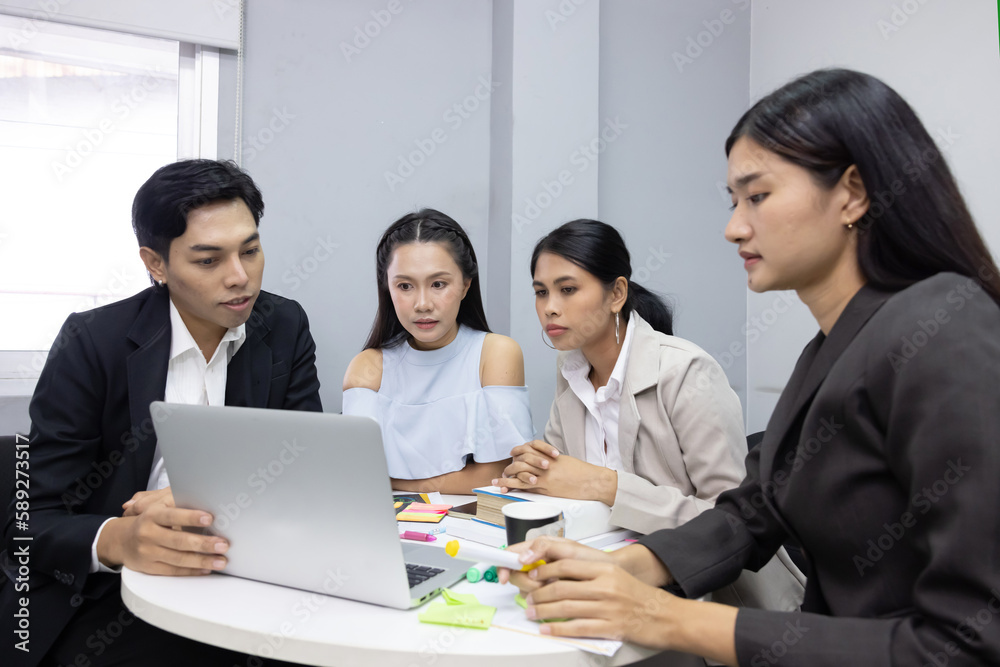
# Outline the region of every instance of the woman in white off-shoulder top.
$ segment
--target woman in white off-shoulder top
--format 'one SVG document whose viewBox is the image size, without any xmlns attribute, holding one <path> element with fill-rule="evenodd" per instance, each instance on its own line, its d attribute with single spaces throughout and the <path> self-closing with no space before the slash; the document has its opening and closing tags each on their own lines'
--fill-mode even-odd
<svg viewBox="0 0 1000 667">
<path fill-rule="evenodd" d="M 465 494 L 499 476 L 509 461 L 512 448 L 532 439 L 533 433 L 521 349 L 513 339 L 489 331 L 480 294 L 477 260 L 469 238 L 459 224 L 439 211 L 427 209 L 407 215 L 392 224 L 381 237 L 376 254 L 379 306 L 365 349 L 352 360 L 344 379 L 343 413 L 373 417 L 380 424 L 390 477 L 397 490 Z"/>
</svg>

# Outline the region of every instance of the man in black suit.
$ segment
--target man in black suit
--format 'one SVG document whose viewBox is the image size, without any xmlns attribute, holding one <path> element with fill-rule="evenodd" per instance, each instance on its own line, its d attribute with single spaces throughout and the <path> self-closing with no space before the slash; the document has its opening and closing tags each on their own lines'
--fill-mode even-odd
<svg viewBox="0 0 1000 667">
<path fill-rule="evenodd" d="M 227 544 L 222 538 L 173 529 L 178 526 L 205 526 L 212 521 L 207 512 L 174 508 L 152 424 L 152 400 L 321 411 L 314 344 L 300 304 L 260 290 L 264 265 L 258 226 L 263 210 L 262 196 L 250 177 L 231 162 L 190 159 L 162 167 L 138 190 L 133 206 L 133 224 L 143 261 L 155 285 L 131 298 L 69 317 L 54 343 L 30 404 L 30 514 L 24 518 L 12 501 L 5 528 L 7 581 L 0 592 L 0 611 L 8 625 L 20 609 L 28 609 L 29 633 L 5 633 L 4 651 L 19 664 L 226 664 L 246 664 L 245 658 L 165 632 L 138 620 L 122 604 L 119 592 L 121 566 L 152 574 L 197 575 L 225 568 Z"/>
</svg>

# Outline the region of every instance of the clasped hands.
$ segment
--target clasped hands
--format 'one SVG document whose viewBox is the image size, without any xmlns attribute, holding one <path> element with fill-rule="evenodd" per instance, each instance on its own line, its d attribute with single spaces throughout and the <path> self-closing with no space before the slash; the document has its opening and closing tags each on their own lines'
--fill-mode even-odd
<svg viewBox="0 0 1000 667">
<path fill-rule="evenodd" d="M 555 447 L 541 440 L 534 440 L 512 449 L 511 454 L 513 460 L 505 469 L 501 478 L 492 480 L 492 485 L 501 487 L 503 493 L 511 489 L 524 489 L 551 496 L 587 500 L 600 500 L 609 506 L 613 505 L 617 491 L 617 473 L 611 469 L 591 464 L 569 455 L 560 453 Z"/>
<path fill-rule="evenodd" d="M 122 517 L 108 522 L 102 531 L 98 543 L 98 556 L 102 563 L 114 567 L 122 565 L 143 573 L 178 576 L 207 574 L 225 568 L 229 543 L 224 538 L 187 531 L 182 528 L 206 528 L 212 524 L 213 516 L 205 511 L 175 508 L 171 489 L 167 487 L 159 490 L 138 492 L 124 504 Z"/>
</svg>

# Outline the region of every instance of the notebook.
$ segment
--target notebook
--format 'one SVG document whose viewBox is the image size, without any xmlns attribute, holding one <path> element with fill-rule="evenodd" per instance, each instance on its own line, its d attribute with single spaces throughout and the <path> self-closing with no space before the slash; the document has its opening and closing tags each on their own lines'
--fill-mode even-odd
<svg viewBox="0 0 1000 667">
<path fill-rule="evenodd" d="M 213 513 L 214 523 L 207 531 L 230 540 L 225 574 L 401 609 L 417 606 L 462 579 L 468 566 L 447 556 L 443 549 L 400 541 L 379 426 L 371 418 L 334 414 L 236 407 L 154 403 L 150 408 L 177 507 L 201 509 Z"/>
</svg>

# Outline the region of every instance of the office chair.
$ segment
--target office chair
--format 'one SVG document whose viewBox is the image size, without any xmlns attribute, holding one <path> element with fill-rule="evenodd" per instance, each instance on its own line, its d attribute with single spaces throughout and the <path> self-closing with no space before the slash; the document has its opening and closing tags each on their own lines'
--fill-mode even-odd
<svg viewBox="0 0 1000 667">
<path fill-rule="evenodd" d="M 0 533 L 1 535 L 7 523 L 11 499 L 14 491 L 16 452 L 16 436 L 0 436 L 0 508 Z M 0 573 L 0 591 L 7 583 L 7 577 Z M 4 548 L 0 543 L 0 557 L 5 557 Z"/>
<path fill-rule="evenodd" d="M 15 455 L 16 450 L 15 446 L 17 439 L 15 435 L 5 436 L 0 436 L 0 500 L 5 523 L 6 521 L 6 513 L 13 493 L 15 476 L 15 464 L 16 460 Z"/>
</svg>

